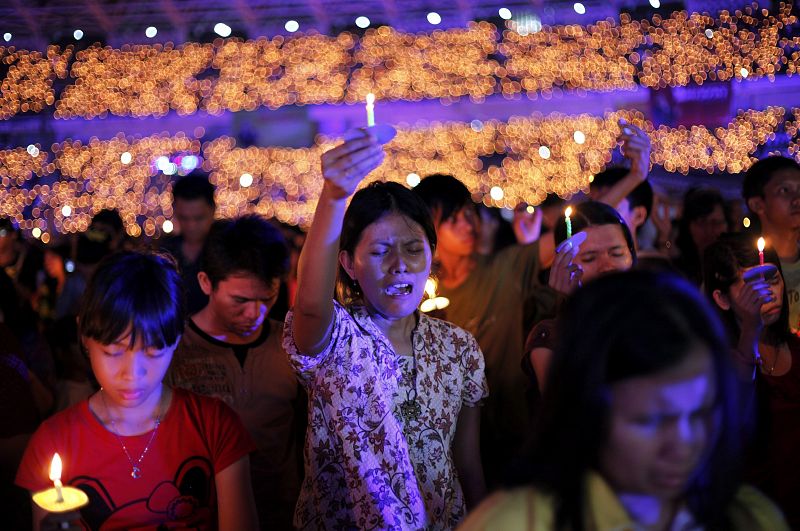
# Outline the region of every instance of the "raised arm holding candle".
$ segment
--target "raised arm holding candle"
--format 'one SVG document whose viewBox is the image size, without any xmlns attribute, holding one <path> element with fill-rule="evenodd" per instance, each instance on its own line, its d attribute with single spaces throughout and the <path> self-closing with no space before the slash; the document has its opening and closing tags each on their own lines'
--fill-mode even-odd
<svg viewBox="0 0 800 531">
<path fill-rule="evenodd" d="M 363 179 L 383 162 L 384 152 L 369 127 L 368 132 L 322 154 L 323 188 L 298 266 L 298 287 L 294 309 L 287 315 L 283 346 L 309 395 L 309 431 L 306 438 L 306 475 L 296 511 L 296 528 L 363 528 L 365 524 L 382 529 L 454 528 L 464 515 L 468 504 L 475 504 L 485 493 L 478 451 L 479 403 L 486 394 L 483 356 L 469 333 L 417 311 L 429 280 L 436 235 L 428 208 L 413 192 L 396 182 L 374 182 L 356 191 Z M 382 444 L 373 444 L 374 434 L 379 432 Z"/>
</svg>

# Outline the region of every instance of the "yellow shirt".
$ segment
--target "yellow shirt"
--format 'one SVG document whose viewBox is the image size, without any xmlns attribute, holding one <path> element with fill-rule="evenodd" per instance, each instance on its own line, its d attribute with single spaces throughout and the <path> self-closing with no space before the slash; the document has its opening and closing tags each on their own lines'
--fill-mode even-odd
<svg viewBox="0 0 800 531">
<path fill-rule="evenodd" d="M 486 500 L 469 515 L 459 528 L 460 531 L 496 530 L 509 531 L 542 531 L 554 529 L 554 499 L 552 495 L 544 494 L 531 487 L 497 492 Z M 592 473 L 587 476 L 587 529 L 602 531 L 635 531 L 643 529 L 628 514 L 616 494 L 600 475 Z M 736 494 L 727 512 L 732 523 L 732 530 L 763 531 L 789 531 L 788 527 L 779 509 L 768 499 L 753 487 L 743 485 Z"/>
</svg>

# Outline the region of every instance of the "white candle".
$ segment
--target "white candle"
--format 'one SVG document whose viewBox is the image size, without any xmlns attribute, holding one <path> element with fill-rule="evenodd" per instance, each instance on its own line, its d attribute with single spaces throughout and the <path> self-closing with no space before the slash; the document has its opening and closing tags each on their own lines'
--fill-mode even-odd
<svg viewBox="0 0 800 531">
<path fill-rule="evenodd" d="M 51 463 L 49 478 L 53 481 L 56 490 L 58 503 L 63 503 L 64 501 L 62 489 L 62 484 L 60 480 L 62 469 L 62 462 L 58 453 L 55 453 Z"/>
<path fill-rule="evenodd" d="M 369 93 L 366 97 L 367 124 L 369 128 L 375 125 L 374 107 L 375 97 L 374 93 Z"/>
<path fill-rule="evenodd" d="M 65 512 L 75 510 L 88 504 L 88 496 L 82 491 L 76 488 L 70 487 L 64 487 L 61 481 L 62 463 L 60 456 L 56 453 L 51 462 L 50 473 L 49 477 L 55 483 L 53 488 L 33 494 L 33 501 L 40 507 L 49 512 Z"/>
</svg>

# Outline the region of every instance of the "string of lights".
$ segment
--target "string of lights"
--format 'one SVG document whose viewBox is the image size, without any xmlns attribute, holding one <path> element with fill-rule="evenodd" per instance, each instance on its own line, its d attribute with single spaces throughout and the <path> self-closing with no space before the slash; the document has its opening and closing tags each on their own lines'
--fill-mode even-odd
<svg viewBox="0 0 800 531">
<path fill-rule="evenodd" d="M 40 112 L 53 106 L 55 118 L 122 116 L 161 116 L 172 110 L 183 115 L 203 110 L 212 114 L 265 107 L 276 108 L 287 105 L 360 102 L 370 91 L 380 99 L 404 100 L 441 99 L 444 103 L 464 97 L 478 102 L 497 92 L 507 97 L 547 98 L 564 90 L 585 91 L 631 90 L 638 86 L 659 88 L 716 81 L 773 78 L 778 74 L 795 75 L 800 61 L 800 37 L 796 36 L 797 20 L 790 4 L 780 3 L 773 14 L 753 4 L 738 12 L 721 11 L 717 16 L 679 11 L 666 18 L 654 14 L 649 20 L 632 20 L 629 14 L 588 25 L 541 26 L 534 31 L 499 30 L 488 22 L 473 23 L 463 29 L 438 30 L 428 34 L 406 34 L 388 27 L 370 28 L 360 37 L 347 32 L 334 37 L 312 34 L 241 41 L 218 39 L 212 44 L 191 43 L 124 46 L 120 49 L 96 46 L 74 53 L 71 45 L 62 50 L 52 45 L 45 54 L 0 47 L 0 60 L 9 68 L 0 92 L 0 118 L 7 119 L 21 112 Z M 54 78 L 72 79 L 59 95 L 53 89 Z"/>
<path fill-rule="evenodd" d="M 0 215 L 14 219 L 22 229 L 46 241 L 53 232 L 70 233 L 85 231 L 94 213 L 112 207 L 119 211 L 130 236 L 155 236 L 172 230 L 171 185 L 175 178 L 201 165 L 217 188 L 218 216 L 229 217 L 252 211 L 290 224 L 309 225 L 322 183 L 320 155 L 341 140 L 319 136 L 313 147 L 298 149 L 275 147 L 237 147 L 233 137 L 221 137 L 201 143 L 197 135 L 156 135 L 133 140 L 120 134 L 109 140 L 93 139 L 85 144 L 68 140 L 44 149 L 38 144 L 0 151 Z M 535 115 L 500 121 L 438 123 L 399 130 L 396 138 L 386 146 L 388 158 L 370 179 L 394 180 L 414 187 L 425 174 L 450 172 L 465 183 L 476 199 L 493 206 L 514 207 L 519 201 L 537 205 L 550 192 L 565 196 L 587 188 L 592 176 L 609 162 L 619 134 L 618 119 L 623 118 L 645 130 L 652 140 L 651 162 L 671 172 L 687 173 L 693 170 L 740 172 L 746 170 L 754 160 L 754 153 L 775 138 L 776 133 L 788 136 L 788 151 L 797 157 L 800 109 L 771 108 L 741 111 L 725 128 L 654 126 L 638 111 L 618 111 L 599 116 Z"/>
</svg>

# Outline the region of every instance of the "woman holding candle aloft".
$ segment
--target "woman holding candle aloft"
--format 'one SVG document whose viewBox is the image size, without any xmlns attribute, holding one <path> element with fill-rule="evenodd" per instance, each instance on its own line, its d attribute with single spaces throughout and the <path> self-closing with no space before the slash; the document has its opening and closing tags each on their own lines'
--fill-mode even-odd
<svg viewBox="0 0 800 531">
<path fill-rule="evenodd" d="M 363 134 L 322 155 L 323 188 L 299 263 L 295 309 L 287 315 L 283 344 L 309 394 L 310 414 L 305 453 L 306 474 L 295 516 L 296 527 L 314 529 L 451 529 L 464 517 L 467 504 L 476 504 L 485 492 L 478 445 L 479 403 L 487 395 L 482 354 L 472 336 L 452 325 L 417 312 L 429 274 L 436 236 L 428 209 L 413 193 L 397 183 L 373 183 L 355 194 L 348 208 L 346 202 L 364 177 L 383 162 L 383 150 L 371 134 Z M 338 293 L 336 302 L 330 298 L 335 285 Z"/>
<path fill-rule="evenodd" d="M 255 529 L 257 525 L 249 475 L 248 453 L 256 448 L 236 415 L 222 402 L 165 386 L 162 382 L 184 327 L 182 284 L 174 262 L 164 256 L 137 252 L 115 254 L 99 265 L 88 285 L 79 314 L 79 335 L 101 389 L 88 399 L 46 420 L 32 437 L 17 474 L 16 484 L 34 493 L 52 486 L 48 471 L 55 452 L 63 458 L 63 471 L 57 479 L 88 494 L 89 504 L 79 512 L 83 528 L 190 527 L 232 529 Z M 34 505 L 34 525 L 44 528 L 62 525 L 65 517 L 54 513 L 46 514 Z"/>
<path fill-rule="evenodd" d="M 635 264 L 636 256 L 634 240 L 627 226 L 617 211 L 604 203 L 589 201 L 570 206 L 555 227 L 556 256 L 550 271 L 549 286 L 563 297 L 570 295 L 584 282 L 610 272 L 630 269 Z M 529 401 L 536 402 L 540 391 L 543 390 L 553 350 L 555 320 L 544 320 L 537 324 L 527 338 L 524 357 L 522 361 L 523 371 L 528 375 L 532 389 L 529 393 Z"/>
<path fill-rule="evenodd" d="M 742 379 L 755 393 L 755 403 L 749 402 L 743 411 L 756 412 L 755 438 L 748 466 L 750 480 L 773 498 L 784 511 L 792 528 L 800 529 L 800 410 L 800 339 L 788 330 L 789 306 L 777 252 L 769 247 L 764 250 L 764 266 L 759 265 L 759 253 L 751 235 L 739 233 L 723 235 L 706 249 L 703 262 L 705 291 L 720 311 L 727 326 L 734 346 L 732 357 Z"/>
</svg>

